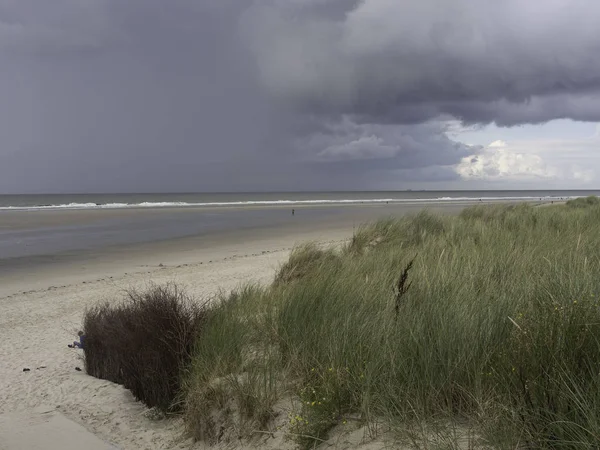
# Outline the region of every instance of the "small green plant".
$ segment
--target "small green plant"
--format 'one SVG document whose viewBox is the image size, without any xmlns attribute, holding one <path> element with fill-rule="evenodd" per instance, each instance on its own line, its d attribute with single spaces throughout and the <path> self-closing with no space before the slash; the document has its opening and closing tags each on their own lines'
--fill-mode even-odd
<svg viewBox="0 0 600 450">
<path fill-rule="evenodd" d="M 327 368 L 313 367 L 305 376 L 304 380 L 297 393 L 299 412 L 290 414 L 290 422 L 292 433 L 296 436 L 296 440 L 302 449 L 309 449 L 326 439 L 328 433 L 335 425 L 346 422 L 343 415 L 351 411 L 355 405 L 352 393 L 351 375 L 348 368 L 325 367 Z"/>
</svg>

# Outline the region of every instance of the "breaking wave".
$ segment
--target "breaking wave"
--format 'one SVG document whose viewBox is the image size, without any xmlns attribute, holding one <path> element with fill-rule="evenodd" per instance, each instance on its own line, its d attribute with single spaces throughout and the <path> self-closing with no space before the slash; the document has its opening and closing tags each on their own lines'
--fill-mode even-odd
<svg viewBox="0 0 600 450">
<path fill-rule="evenodd" d="M 1 206 L 0 210 L 39 210 L 88 209 L 105 209 L 138 208 L 209 207 L 236 207 L 298 205 L 375 204 L 387 203 L 400 204 L 445 203 L 455 202 L 500 201 L 527 201 L 542 200 L 546 201 L 555 200 L 566 200 L 577 197 L 556 197 L 552 196 L 540 197 L 524 196 L 518 197 L 506 196 L 504 197 L 448 197 L 426 198 L 392 198 L 370 199 L 334 199 L 280 200 L 235 201 L 221 202 L 153 202 L 129 203 L 76 203 L 28 206 Z"/>
</svg>

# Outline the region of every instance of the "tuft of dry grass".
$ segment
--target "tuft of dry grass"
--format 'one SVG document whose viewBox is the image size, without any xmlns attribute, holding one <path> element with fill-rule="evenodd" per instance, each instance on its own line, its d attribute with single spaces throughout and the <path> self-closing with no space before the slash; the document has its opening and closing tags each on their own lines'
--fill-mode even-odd
<svg viewBox="0 0 600 450">
<path fill-rule="evenodd" d="M 144 292 L 130 291 L 126 300 L 114 305 L 106 303 L 86 310 L 83 327 L 86 338 L 84 352 L 86 370 L 89 375 L 121 384 L 147 405 L 165 412 L 180 410 L 182 405 L 176 401 L 180 392 L 183 371 L 191 362 L 192 351 L 207 315 L 206 309 L 191 301 L 176 285 L 155 286 Z"/>
</svg>

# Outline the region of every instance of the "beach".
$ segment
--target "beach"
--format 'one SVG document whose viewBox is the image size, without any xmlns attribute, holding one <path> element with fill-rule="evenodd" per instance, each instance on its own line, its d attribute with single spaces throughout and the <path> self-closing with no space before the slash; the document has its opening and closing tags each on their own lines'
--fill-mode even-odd
<svg viewBox="0 0 600 450">
<path fill-rule="evenodd" d="M 33 291 L 25 278 L 14 284 L 23 291 L 1 298 L 0 331 L 2 362 L 0 370 L 0 413 L 31 411 L 40 407 L 55 409 L 105 440 L 124 448 L 177 448 L 174 444 L 181 432 L 178 421 L 151 421 L 143 415 L 146 408 L 120 386 L 88 376 L 83 372 L 76 371 L 76 367 L 83 368 L 82 352 L 67 347 L 76 337 L 85 308 L 103 300 L 114 301 L 122 298 L 124 291 L 131 288 L 142 288 L 151 283 L 177 282 L 198 298 L 209 298 L 220 289 L 229 290 L 246 281 L 268 282 L 280 261 L 285 259 L 289 248 L 282 247 L 283 241 L 272 240 L 263 242 L 258 246 L 239 247 L 239 257 L 225 249 L 221 254 L 217 248 L 205 260 L 172 267 L 130 267 L 127 275 L 103 276 L 108 272 L 96 273 L 90 268 L 88 274 L 93 280 L 75 282 L 68 278 L 63 278 L 62 285 L 44 288 L 37 282 Z M 331 239 L 339 236 L 332 232 Z M 189 255 L 181 260 L 190 261 Z M 25 367 L 31 371 L 22 372 Z"/>
<path fill-rule="evenodd" d="M 226 292 L 248 282 L 269 283 L 278 267 L 285 261 L 294 244 L 311 240 L 326 245 L 338 245 L 350 238 L 358 225 L 369 220 L 418 212 L 424 205 L 376 205 L 348 207 L 333 214 L 316 214 L 302 221 L 303 209 L 297 207 L 293 222 L 288 208 L 280 209 L 286 223 L 209 232 L 201 235 L 68 252 L 57 255 L 35 255 L 3 260 L 0 274 L 0 414 L 32 414 L 36 411 L 56 411 L 85 428 L 101 439 L 124 449 L 165 448 L 189 448 L 191 442 L 182 438 L 182 425 L 179 419 L 151 420 L 145 407 L 120 386 L 91 377 L 76 369 L 84 367 L 81 351 L 66 347 L 75 339 L 86 308 L 103 301 L 112 302 L 120 300 L 128 289 L 141 289 L 150 285 L 176 282 L 198 301 L 207 301 L 220 291 Z M 41 212 L 16 214 L 2 222 L 4 229 L 21 229 L 33 220 L 31 214 L 40 214 L 34 223 L 84 223 L 94 219 L 91 215 L 126 215 L 136 218 L 163 217 L 165 210 L 99 211 Z M 450 214 L 458 213 L 468 202 L 449 205 L 428 205 L 430 210 Z M 192 211 L 169 211 L 170 217 Z"/>
</svg>

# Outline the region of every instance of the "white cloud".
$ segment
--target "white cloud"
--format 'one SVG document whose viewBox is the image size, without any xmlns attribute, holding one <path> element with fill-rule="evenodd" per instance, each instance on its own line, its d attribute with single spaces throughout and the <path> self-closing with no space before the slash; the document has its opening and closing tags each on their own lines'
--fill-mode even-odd
<svg viewBox="0 0 600 450">
<path fill-rule="evenodd" d="M 527 181 L 544 180 L 548 181 L 555 180 L 588 183 L 594 180 L 594 171 L 575 164 L 551 164 L 538 154 L 532 153 L 530 149 L 524 149 L 522 145 L 512 146 L 501 140 L 496 140 L 479 153 L 465 157 L 455 166 L 455 170 L 463 180 L 497 181 Z"/>
<path fill-rule="evenodd" d="M 502 141 L 495 141 L 480 153 L 463 158 L 461 162 L 457 164 L 455 170 L 463 179 L 470 180 L 499 180 L 522 179 L 548 179 L 557 178 L 559 174 L 556 168 L 548 166 L 540 156 L 513 152 L 506 148 L 506 144 Z"/>
<path fill-rule="evenodd" d="M 490 135 L 489 130 L 483 130 L 480 134 L 467 132 L 469 139 L 479 140 L 486 137 L 492 142 L 484 147 L 474 148 L 470 155 L 463 158 L 460 163 L 454 166 L 454 170 L 465 182 L 508 182 L 517 185 L 532 183 L 536 186 L 549 186 L 565 188 L 595 188 L 596 174 L 600 168 L 600 126 L 593 124 L 585 128 L 581 127 L 575 129 L 573 125 L 566 123 L 560 123 L 556 125 L 561 133 L 570 138 L 559 138 L 552 135 L 552 129 L 547 130 L 537 126 L 529 126 L 518 130 L 494 129 L 495 133 Z"/>
<path fill-rule="evenodd" d="M 576 180 L 588 183 L 594 180 L 595 176 L 594 171 L 590 169 L 584 169 L 576 165 L 571 168 L 571 174 L 573 179 Z"/>
<path fill-rule="evenodd" d="M 501 140 L 497 140 L 489 144 L 488 148 L 505 148 L 507 145 L 505 141 Z"/>
</svg>

